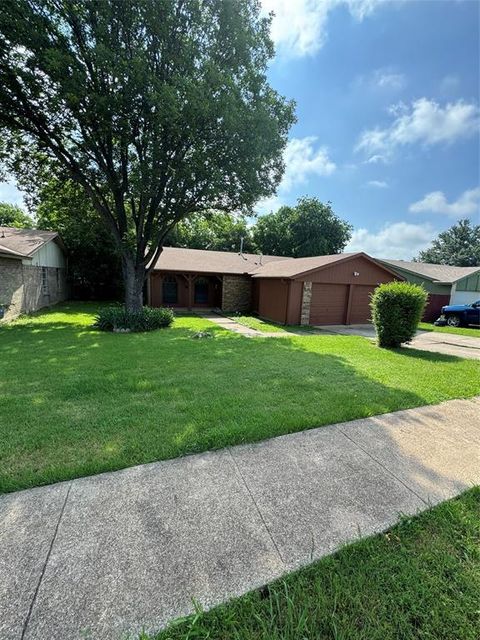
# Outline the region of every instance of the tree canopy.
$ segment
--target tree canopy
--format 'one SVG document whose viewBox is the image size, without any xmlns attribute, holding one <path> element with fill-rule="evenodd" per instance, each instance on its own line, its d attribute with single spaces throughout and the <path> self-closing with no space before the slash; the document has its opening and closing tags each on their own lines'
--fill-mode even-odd
<svg viewBox="0 0 480 640">
<path fill-rule="evenodd" d="M 30 216 L 25 213 L 20 206 L 4 202 L 0 202 L 0 227 L 30 228 L 34 226 L 34 222 Z"/>
<path fill-rule="evenodd" d="M 24 161 L 49 162 L 53 171 L 60 167 L 80 186 L 110 230 L 120 254 L 126 289 L 126 304 L 131 310 L 141 306 L 144 279 L 161 251 L 165 237 L 179 221 L 193 212 L 216 209 L 228 211 L 249 209 L 254 202 L 273 193 L 283 174 L 283 153 L 289 129 L 294 120 L 293 106 L 269 86 L 265 73 L 274 48 L 269 36 L 269 19 L 261 16 L 258 0 L 237 2 L 188 0 L 3 0 L 0 15 L 0 124 L 10 170 L 19 171 Z"/>
<path fill-rule="evenodd" d="M 480 266 L 480 225 L 473 225 L 469 219 L 462 219 L 459 222 L 440 234 L 432 243 L 431 247 L 421 252 L 416 260 L 420 262 L 458 266 Z"/>
<path fill-rule="evenodd" d="M 344 249 L 351 236 L 352 226 L 333 212 L 330 201 L 325 204 L 316 198 L 303 197 L 299 199 L 296 206 L 282 206 L 275 212 L 262 216 L 253 228 L 253 241 L 262 253 L 283 256 L 301 257 L 339 253 Z"/>
<path fill-rule="evenodd" d="M 244 217 L 226 212 L 206 212 L 204 213 L 196 214 L 180 222 L 166 239 L 166 243 L 172 246 L 221 251 L 238 252 L 242 246 L 245 253 L 256 251 L 251 232 Z"/>
</svg>

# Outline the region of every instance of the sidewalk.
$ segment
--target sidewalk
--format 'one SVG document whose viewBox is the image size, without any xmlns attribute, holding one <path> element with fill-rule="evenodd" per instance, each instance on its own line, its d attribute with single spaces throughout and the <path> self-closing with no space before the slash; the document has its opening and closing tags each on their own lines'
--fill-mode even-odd
<svg viewBox="0 0 480 640">
<path fill-rule="evenodd" d="M 480 398 L 448 402 L 320 428 L 252 444 L 137 467 L 1 496 L 0 501 L 0 639 L 7 640 L 122 639 L 124 632 L 155 631 L 171 619 L 192 612 L 194 599 L 206 607 L 243 593 L 337 549 L 342 544 L 391 527 L 401 513 L 413 514 L 480 482 Z"/>
</svg>

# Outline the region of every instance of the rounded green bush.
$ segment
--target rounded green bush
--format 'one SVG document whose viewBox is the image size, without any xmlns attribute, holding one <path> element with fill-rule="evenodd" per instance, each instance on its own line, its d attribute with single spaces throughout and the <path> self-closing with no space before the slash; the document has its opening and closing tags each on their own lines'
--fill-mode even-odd
<svg viewBox="0 0 480 640">
<path fill-rule="evenodd" d="M 372 319 L 375 326 L 379 347 L 398 347 L 403 343 L 411 341 L 415 334 L 423 314 L 428 295 L 423 287 L 406 282 L 395 281 L 377 286 L 371 298 Z"/>
<path fill-rule="evenodd" d="M 124 306 L 110 306 L 100 310 L 95 319 L 94 327 L 103 331 L 126 332 L 144 332 L 170 326 L 174 319 L 174 314 L 172 310 L 168 308 L 159 308 L 143 307 L 139 312 L 128 312 Z"/>
</svg>

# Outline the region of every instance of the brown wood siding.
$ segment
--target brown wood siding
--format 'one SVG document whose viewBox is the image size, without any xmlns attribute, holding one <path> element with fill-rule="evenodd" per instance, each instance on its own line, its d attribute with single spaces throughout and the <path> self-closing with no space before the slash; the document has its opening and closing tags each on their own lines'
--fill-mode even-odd
<svg viewBox="0 0 480 640">
<path fill-rule="evenodd" d="M 301 309 L 303 290 L 303 282 L 295 281 L 289 281 L 289 290 L 287 312 L 287 324 L 294 324 L 292 325 L 300 324 Z"/>
<path fill-rule="evenodd" d="M 338 263 L 307 275 L 301 276 L 301 280 L 308 281 L 315 283 L 334 283 L 364 285 L 376 285 L 394 280 L 395 276 L 384 269 L 381 266 L 371 262 L 362 256 Z M 356 277 L 354 273 L 360 274 Z M 396 279 L 403 279 L 400 276 Z"/>
<path fill-rule="evenodd" d="M 338 284 L 332 284 L 314 283 L 312 287 L 312 294 L 310 310 L 310 324 L 315 325 L 343 324 L 345 321 L 346 308 L 348 299 L 348 285 Z"/>
<path fill-rule="evenodd" d="M 259 301 L 258 310 L 259 316 L 271 320 L 281 323 L 285 323 L 286 317 L 288 282 L 280 279 L 258 279 L 259 297 Z"/>
<path fill-rule="evenodd" d="M 352 290 L 351 307 L 350 311 L 349 324 L 363 324 L 369 322 L 371 317 L 370 301 L 370 297 L 376 286 L 360 285 L 352 285 Z"/>
<path fill-rule="evenodd" d="M 448 305 L 450 301 L 450 295 L 433 294 L 429 294 L 428 299 L 423 316 L 423 320 L 429 322 L 434 321 L 440 317 L 441 313 L 441 308 L 446 305 Z"/>
</svg>

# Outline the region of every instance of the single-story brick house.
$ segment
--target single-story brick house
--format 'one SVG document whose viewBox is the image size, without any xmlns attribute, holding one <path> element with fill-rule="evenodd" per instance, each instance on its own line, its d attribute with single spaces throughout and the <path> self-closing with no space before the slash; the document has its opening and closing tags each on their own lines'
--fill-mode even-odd
<svg viewBox="0 0 480 640">
<path fill-rule="evenodd" d="M 67 299 L 67 284 L 66 280 L 67 262 L 64 246 L 57 232 L 0 227 L 0 307 L 4 309 L 4 319 L 11 319 L 22 313 L 27 313 Z"/>
<path fill-rule="evenodd" d="M 423 319 L 430 321 L 435 320 L 440 316 L 442 306 L 450 304 L 467 304 L 480 300 L 480 267 L 463 267 L 397 260 L 382 259 L 381 262 L 407 281 L 422 285 L 429 294 L 429 298 Z"/>
<path fill-rule="evenodd" d="M 311 324 L 318 325 L 364 323 L 370 319 L 369 297 L 378 284 L 402 278 L 387 266 L 362 253 L 340 254 L 296 259 L 292 258 L 165 247 L 151 272 L 148 283 L 148 303 L 155 306 L 219 308 L 225 312 L 241 312 L 254 311 L 261 317 L 285 324 Z"/>
</svg>

